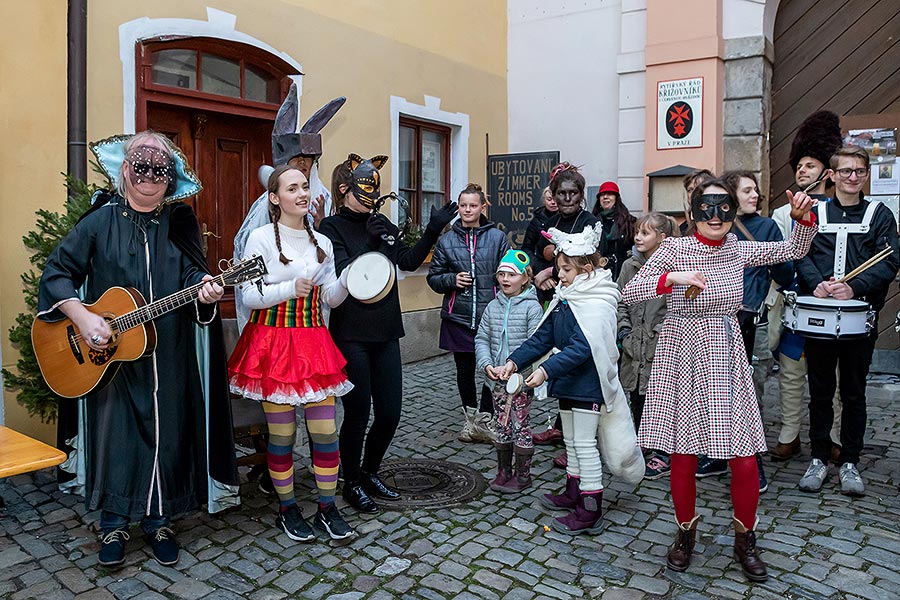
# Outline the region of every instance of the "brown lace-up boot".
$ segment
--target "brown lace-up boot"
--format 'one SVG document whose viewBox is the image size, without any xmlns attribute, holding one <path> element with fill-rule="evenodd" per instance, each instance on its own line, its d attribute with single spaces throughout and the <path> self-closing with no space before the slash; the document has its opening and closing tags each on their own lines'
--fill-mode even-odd
<svg viewBox="0 0 900 600">
<path fill-rule="evenodd" d="M 750 581 L 757 582 L 763 582 L 767 580 L 768 576 L 766 566 L 760 557 L 756 545 L 756 537 L 754 529 L 748 529 L 737 518 L 733 518 L 735 534 L 734 547 L 734 557 L 736 561 L 740 563 L 743 573 Z"/>
<path fill-rule="evenodd" d="M 699 515 L 695 515 L 689 522 L 682 523 L 678 523 L 678 531 L 674 543 L 670 548 L 667 555 L 667 564 L 669 568 L 677 572 L 684 572 L 689 567 L 695 543 L 696 528 Z"/>
</svg>

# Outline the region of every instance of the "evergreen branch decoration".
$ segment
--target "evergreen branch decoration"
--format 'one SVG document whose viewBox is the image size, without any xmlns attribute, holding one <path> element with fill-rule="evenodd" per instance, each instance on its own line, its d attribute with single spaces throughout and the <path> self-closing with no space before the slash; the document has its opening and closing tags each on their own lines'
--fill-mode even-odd
<svg viewBox="0 0 900 600">
<path fill-rule="evenodd" d="M 30 416 L 38 416 L 44 423 L 54 423 L 56 419 L 60 397 L 52 392 L 43 379 L 34 352 L 31 340 L 31 326 L 37 312 L 38 288 L 43 269 L 50 254 L 75 225 L 78 220 L 90 206 L 90 200 L 94 193 L 101 188 L 115 189 L 98 164 L 92 161 L 91 168 L 105 179 L 105 185 L 90 184 L 62 172 L 69 197 L 62 213 L 41 209 L 37 211 L 36 228 L 23 236 L 23 243 L 30 252 L 29 260 L 33 267 L 21 275 L 24 300 L 28 311 L 17 315 L 14 326 L 9 329 L 9 341 L 20 353 L 15 372 L 3 368 L 4 387 L 8 390 L 17 392 L 17 402 L 26 408 Z"/>
</svg>

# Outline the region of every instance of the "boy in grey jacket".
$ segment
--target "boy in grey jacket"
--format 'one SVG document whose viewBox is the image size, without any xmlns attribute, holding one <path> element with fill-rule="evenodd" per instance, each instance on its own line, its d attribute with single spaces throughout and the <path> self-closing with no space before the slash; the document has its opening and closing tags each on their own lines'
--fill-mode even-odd
<svg viewBox="0 0 900 600">
<path fill-rule="evenodd" d="M 475 340 L 476 365 L 494 384 L 492 395 L 496 420 L 496 446 L 498 458 L 498 473 L 490 485 L 491 489 L 503 493 L 515 493 L 532 486 L 530 467 L 534 451 L 529 420 L 529 412 L 534 393 L 532 389 L 520 384 L 512 389 L 505 382 L 498 379 L 498 373 L 511 353 L 519 347 L 536 329 L 542 317 L 542 310 L 531 282 L 532 275 L 529 256 L 524 251 L 511 249 L 506 252 L 499 264 L 496 275 L 500 290 L 495 299 L 489 303 L 483 314 Z M 515 468 L 511 463 L 515 454 Z"/>
</svg>

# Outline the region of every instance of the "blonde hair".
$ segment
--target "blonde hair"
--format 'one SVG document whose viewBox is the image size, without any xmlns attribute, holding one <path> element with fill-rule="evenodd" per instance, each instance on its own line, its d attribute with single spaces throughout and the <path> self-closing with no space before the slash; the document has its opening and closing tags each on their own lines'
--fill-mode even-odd
<svg viewBox="0 0 900 600">
<path fill-rule="evenodd" d="M 635 224 L 635 231 L 645 226 L 656 232 L 669 237 L 677 236 L 678 228 L 674 220 L 668 216 L 658 212 L 651 212 L 645 214 L 638 218 Z"/>
<path fill-rule="evenodd" d="M 171 148 L 169 140 L 164 135 L 149 129 L 135 134 L 125 142 L 123 149 L 123 156 L 127 157 L 134 148 L 141 145 L 141 141 L 152 140 L 156 142 L 160 150 L 168 156 L 170 161 L 174 161 L 174 154 Z M 126 187 L 124 173 L 124 168 L 127 161 L 123 160 L 116 179 L 116 193 L 124 199 L 126 196 Z M 165 194 L 168 195 L 173 182 L 170 181 Z"/>
<path fill-rule="evenodd" d="M 588 272 L 587 266 L 591 266 L 594 269 L 604 268 L 608 263 L 608 259 L 597 252 L 584 256 L 569 256 L 561 252 L 555 256 L 555 262 L 558 268 L 560 259 L 565 259 L 566 262 L 574 266 L 579 272 L 583 273 Z"/>
</svg>

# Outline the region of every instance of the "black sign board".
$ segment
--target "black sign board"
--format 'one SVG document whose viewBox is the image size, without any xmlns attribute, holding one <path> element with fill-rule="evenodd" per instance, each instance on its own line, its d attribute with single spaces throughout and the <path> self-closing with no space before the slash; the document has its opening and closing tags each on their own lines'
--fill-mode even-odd
<svg viewBox="0 0 900 600">
<path fill-rule="evenodd" d="M 550 173 L 553 167 L 559 163 L 559 151 L 494 155 L 488 156 L 488 192 L 491 205 L 490 217 L 508 236 L 511 244 L 515 247 L 519 247 L 534 209 L 541 206 L 543 189 L 549 185 Z"/>
</svg>

